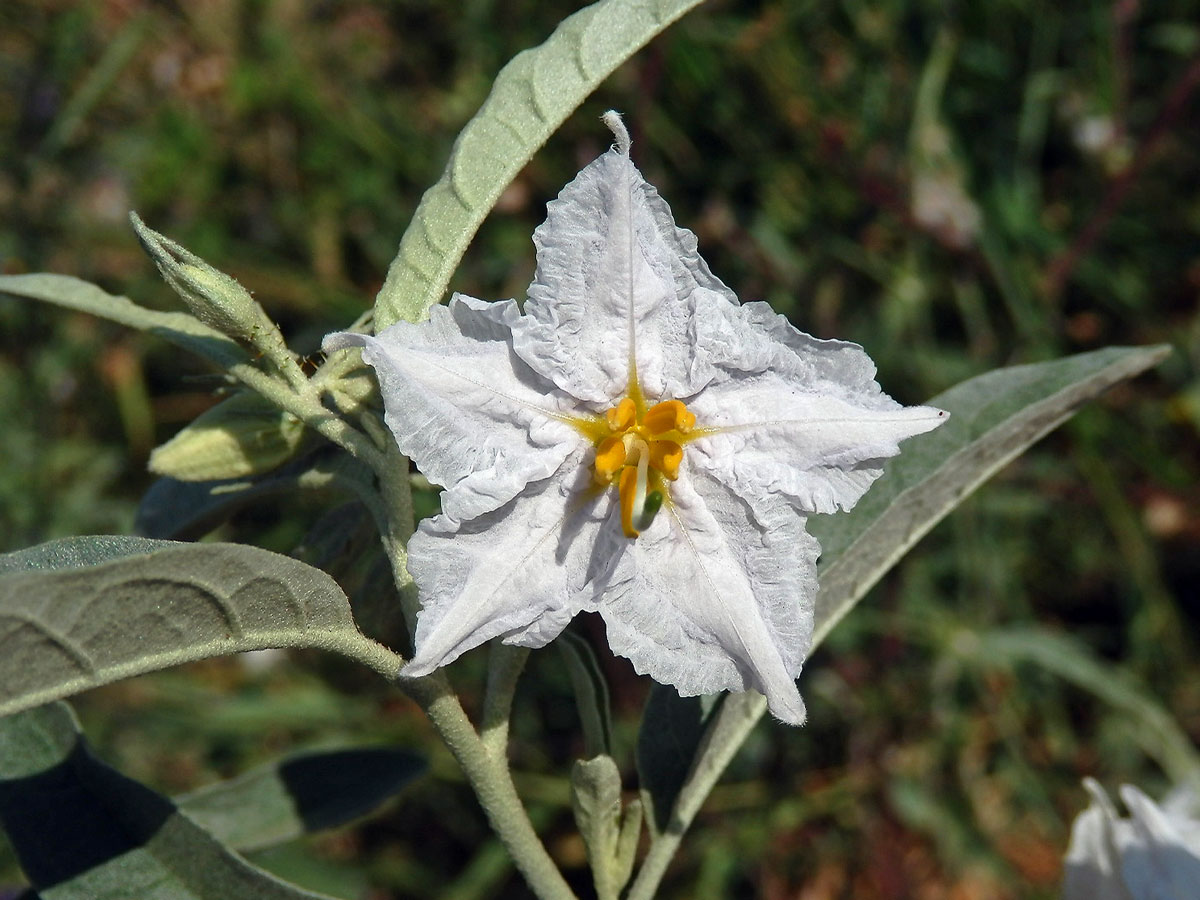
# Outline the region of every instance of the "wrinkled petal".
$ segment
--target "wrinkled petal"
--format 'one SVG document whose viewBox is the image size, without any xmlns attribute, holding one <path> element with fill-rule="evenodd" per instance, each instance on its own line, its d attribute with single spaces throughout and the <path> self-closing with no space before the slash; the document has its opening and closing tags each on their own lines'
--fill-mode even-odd
<svg viewBox="0 0 1200 900">
<path fill-rule="evenodd" d="M 630 659 L 637 670 L 688 695 L 754 689 L 766 695 L 771 713 L 789 724 L 802 724 L 806 714 L 795 683 L 811 640 L 817 544 L 803 529 L 803 520 L 779 499 L 765 496 L 752 508 L 707 475 L 682 476 L 671 488 L 671 503 L 662 510 L 651 527 L 629 545 L 599 609 L 608 627 L 608 640 L 613 651 Z"/>
<path fill-rule="evenodd" d="M 631 350 L 636 352 L 639 382 L 649 397 L 688 396 L 703 388 L 713 373 L 694 349 L 697 307 L 736 307 L 737 299 L 710 271 L 698 254 L 695 234 L 675 226 L 669 207 L 652 186 L 646 183 L 627 155 L 613 149 L 588 166 L 548 206 L 547 221 L 534 232 L 538 263 L 522 320 L 514 326 L 514 348 L 529 365 L 570 395 L 601 405 L 623 394 L 628 384 Z"/>
<path fill-rule="evenodd" d="M 882 461 L 899 453 L 899 441 L 938 427 L 947 414 L 931 407 L 903 407 L 883 393 L 874 379 L 875 367 L 859 346 L 843 342 L 817 340 L 797 330 L 763 303 L 744 304 L 722 319 L 708 317 L 704 344 L 710 359 L 725 374 L 688 403 L 702 428 L 715 430 L 688 446 L 695 466 L 703 469 L 741 495 L 781 492 L 804 513 L 826 513 L 852 508 L 873 481 L 882 474 Z"/>
<path fill-rule="evenodd" d="M 526 646 L 542 646 L 580 610 L 599 610 L 607 622 L 610 645 L 642 671 L 686 694 L 758 689 L 778 718 L 798 725 L 806 714 L 794 681 L 811 643 L 818 545 L 804 530 L 805 513 L 852 507 L 903 439 L 939 425 L 945 415 L 925 408 L 905 410 L 879 390 L 870 361 L 859 347 L 804 336 L 762 304 L 741 305 L 698 256 L 695 235 L 676 226 L 667 205 L 630 162 L 628 135 L 609 115 L 618 146 L 584 169 L 553 203 L 535 237 L 539 266 L 522 314 L 513 303 L 490 304 L 459 297 L 422 325 L 397 325 L 379 337 L 331 336 L 328 347 L 359 345 L 379 375 L 390 426 L 402 448 L 428 477 L 447 486 L 441 516 L 423 524 L 409 545 L 409 564 L 422 600 L 409 676 L 429 673 L 491 637 Z M 650 473 L 666 495 L 648 491 Z"/>
<path fill-rule="evenodd" d="M 454 521 L 465 521 L 507 503 L 529 484 L 555 472 L 568 455 L 586 443 L 577 430 L 560 418 L 575 405 L 511 354 L 511 326 L 520 314 L 514 302 L 489 303 L 456 294 L 448 307 L 433 307 L 428 323 L 396 323 L 376 337 L 349 333 L 330 334 L 323 345 L 327 352 L 353 346 L 363 347 L 363 359 L 375 368 L 385 406 L 385 418 L 401 449 L 430 480 L 447 488 L 442 499 L 442 511 Z"/>
<path fill-rule="evenodd" d="M 455 659 L 462 653 L 496 636 L 522 646 L 539 647 L 555 637 L 578 611 L 595 608 L 595 595 L 604 589 L 606 576 L 618 554 L 619 533 L 602 530 L 612 504 L 611 493 L 598 497 L 591 489 L 582 451 L 571 456 L 555 476 L 530 485 L 522 495 L 501 508 L 460 525 L 443 516 L 424 521 L 409 543 L 409 569 L 416 583 L 422 603 L 415 640 L 416 654 L 402 672 L 407 676 L 425 675 Z"/>
</svg>

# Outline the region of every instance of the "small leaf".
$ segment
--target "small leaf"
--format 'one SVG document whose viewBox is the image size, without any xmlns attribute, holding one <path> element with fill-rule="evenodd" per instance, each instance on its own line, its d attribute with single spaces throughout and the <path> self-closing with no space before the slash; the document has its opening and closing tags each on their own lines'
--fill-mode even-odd
<svg viewBox="0 0 1200 900">
<path fill-rule="evenodd" d="M 577 826 L 585 844 L 599 900 L 615 900 L 629 875 L 625 872 L 625 880 L 620 880 L 617 868 L 617 852 L 621 828 L 622 798 L 620 773 L 613 759 L 605 754 L 588 759 L 576 761 L 571 772 L 572 808 Z"/>
<path fill-rule="evenodd" d="M 459 134 L 442 178 L 424 194 L 375 303 L 376 333 L 398 320 L 419 321 L 425 317 L 429 307 L 439 302 L 464 251 L 479 226 L 513 178 L 564 120 L 615 68 L 701 0 L 601 0 L 566 18 L 543 44 L 518 54 L 502 69 L 481 108 Z"/>
<path fill-rule="evenodd" d="M 390 676 L 398 670 L 402 659 L 358 632 L 345 595 L 330 576 L 297 560 L 249 546 L 226 544 L 127 543 L 127 538 L 111 544 L 137 554 L 81 566 L 79 553 L 61 549 L 58 542 L 0 557 L 0 661 L 0 716 L 123 678 L 213 656 L 275 647 L 314 647 L 342 653 Z M 46 568 L 46 562 L 64 558 L 70 569 Z M 78 550 L 77 538 L 66 546 Z"/>
<path fill-rule="evenodd" d="M 423 773 L 426 765 L 419 755 L 406 750 L 378 747 L 300 754 L 251 770 L 231 780 L 206 787 L 175 799 L 182 811 L 223 842 L 241 851 L 255 850 L 287 841 L 310 832 L 334 827 L 367 814 Z"/>
<path fill-rule="evenodd" d="M 94 315 L 135 329 L 149 332 L 208 359 L 222 368 L 228 368 L 247 361 L 247 354 L 236 342 L 184 312 L 162 312 L 141 307 L 125 297 L 111 295 L 92 284 L 70 276 L 50 274 L 27 274 L 23 275 L 0 275 L 0 294 L 46 302 L 69 309 Z"/>
<path fill-rule="evenodd" d="M 201 537 L 229 519 L 234 513 L 248 505 L 296 489 L 297 480 L 294 474 L 277 471 L 260 478 L 189 482 L 167 477 L 157 479 L 143 495 L 139 504 L 134 527 L 137 532 L 148 537 L 172 540 L 191 540 Z"/>
<path fill-rule="evenodd" d="M 1169 354 L 1169 346 L 1139 348 L 1108 348 L 1049 362 L 1001 369 L 973 378 L 931 399 L 928 404 L 951 412 L 950 420 L 937 430 L 905 441 L 900 455 L 886 463 L 885 474 L 850 513 L 811 517 L 808 525 L 823 547 L 815 619 L 814 648 L 859 599 L 926 533 L 994 473 L 1109 387 L 1155 366 Z"/>
<path fill-rule="evenodd" d="M 56 703 L 0 719 L 0 821 L 30 881 L 44 900 L 222 900 L 251 897 L 267 900 L 311 900 L 320 896 L 286 884 L 240 859 L 175 807 L 171 801 L 102 763 L 91 754 L 67 705 Z"/>
<path fill-rule="evenodd" d="M 255 393 L 240 391 L 203 413 L 164 444 L 154 450 L 149 459 L 149 469 L 156 474 L 191 482 L 241 478 L 270 471 L 290 459 L 300 447 L 305 433 L 304 425 L 293 415 L 280 409 L 270 401 Z"/>
<path fill-rule="evenodd" d="M 654 834 L 661 834 L 666 828 L 677 797 L 692 767 L 693 761 L 713 711 L 723 697 L 680 697 L 674 688 L 655 683 L 651 687 L 639 729 L 636 750 L 636 764 L 649 826 Z"/>
</svg>

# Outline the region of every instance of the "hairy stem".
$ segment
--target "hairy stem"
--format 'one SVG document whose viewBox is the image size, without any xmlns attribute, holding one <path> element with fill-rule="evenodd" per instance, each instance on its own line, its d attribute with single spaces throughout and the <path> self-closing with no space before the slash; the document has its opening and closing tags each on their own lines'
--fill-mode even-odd
<svg viewBox="0 0 1200 900">
<path fill-rule="evenodd" d="M 309 381 L 297 386 L 270 375 L 253 365 L 242 363 L 230 367 L 229 374 L 285 411 L 294 415 L 315 431 L 342 447 L 377 471 L 383 467 L 383 454 L 366 435 L 351 426 L 320 402 L 318 388 Z"/>
<path fill-rule="evenodd" d="M 766 710 L 766 699 L 753 691 L 728 695 L 708 726 L 690 770 L 676 800 L 666 827 L 654 840 L 627 896 L 627 900 L 652 900 L 685 833 L 707 797 L 745 739 Z"/>
<path fill-rule="evenodd" d="M 424 710 L 435 728 L 461 767 L 486 814 L 492 828 L 506 848 L 531 889 L 542 900 L 575 900 L 575 896 L 537 835 L 514 786 L 506 760 L 491 753 L 466 716 L 458 700 L 441 673 L 422 678 L 400 681 L 400 685 Z"/>
<path fill-rule="evenodd" d="M 490 754 L 498 760 L 506 760 L 510 715 L 516 686 L 529 654 L 528 648 L 509 646 L 494 640 L 490 649 L 488 677 L 483 708 L 480 732 L 482 742 Z"/>
</svg>

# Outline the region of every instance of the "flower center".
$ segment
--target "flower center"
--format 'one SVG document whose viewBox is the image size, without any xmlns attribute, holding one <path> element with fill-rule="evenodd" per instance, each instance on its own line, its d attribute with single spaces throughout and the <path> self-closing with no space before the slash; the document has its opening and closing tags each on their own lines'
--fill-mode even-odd
<svg viewBox="0 0 1200 900">
<path fill-rule="evenodd" d="M 639 404 L 627 396 L 606 412 L 598 438 L 594 466 L 594 477 L 599 485 L 616 485 L 620 496 L 622 529 L 627 537 L 634 538 L 652 522 L 664 499 L 663 479 L 676 480 L 683 455 L 682 443 L 695 424 L 695 417 L 680 400 L 662 401 L 639 414 Z"/>
</svg>

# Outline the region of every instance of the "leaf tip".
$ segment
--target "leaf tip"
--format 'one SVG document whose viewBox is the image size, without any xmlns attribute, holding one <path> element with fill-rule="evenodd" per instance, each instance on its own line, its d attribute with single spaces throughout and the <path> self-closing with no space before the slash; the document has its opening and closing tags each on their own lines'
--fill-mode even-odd
<svg viewBox="0 0 1200 900">
<path fill-rule="evenodd" d="M 611 130 L 614 136 L 617 150 L 624 156 L 629 156 L 631 141 L 628 131 L 624 124 L 620 113 L 615 110 L 608 110 L 601 117 L 606 126 Z"/>
</svg>

